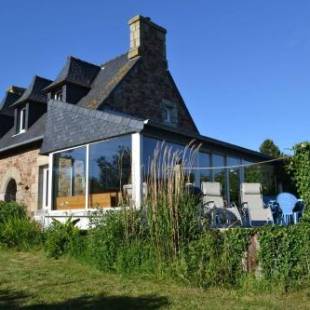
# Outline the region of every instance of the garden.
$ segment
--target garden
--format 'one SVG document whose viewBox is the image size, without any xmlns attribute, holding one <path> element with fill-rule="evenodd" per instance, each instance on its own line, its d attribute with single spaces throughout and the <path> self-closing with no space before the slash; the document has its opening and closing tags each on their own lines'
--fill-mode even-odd
<svg viewBox="0 0 310 310">
<path fill-rule="evenodd" d="M 300 223 L 283 227 L 275 225 L 256 228 L 233 228 L 222 230 L 212 229 L 197 216 L 197 198 L 189 192 L 179 190 L 186 181 L 187 176 L 170 171 L 166 178 L 156 179 L 159 167 L 154 164 L 151 169 L 148 198 L 141 209 L 124 207 L 119 211 L 103 212 L 99 210 L 90 217 L 90 227 L 86 232 L 77 228 L 78 219 L 69 219 L 64 223 L 54 220 L 48 229 L 44 230 L 26 214 L 24 206 L 11 202 L 0 202 L 0 307 L 23 307 L 27 309 L 47 307 L 64 308 L 69 305 L 79 308 L 112 308 L 156 309 L 161 307 L 182 308 L 245 308 L 283 308 L 306 309 L 310 301 L 310 213 L 306 206 L 310 206 L 310 143 L 301 143 L 294 148 L 294 155 L 289 162 L 289 167 L 300 195 L 305 202 L 306 210 Z M 255 249 L 254 268 L 248 268 L 249 254 L 253 239 L 257 239 L 259 246 Z"/>
</svg>

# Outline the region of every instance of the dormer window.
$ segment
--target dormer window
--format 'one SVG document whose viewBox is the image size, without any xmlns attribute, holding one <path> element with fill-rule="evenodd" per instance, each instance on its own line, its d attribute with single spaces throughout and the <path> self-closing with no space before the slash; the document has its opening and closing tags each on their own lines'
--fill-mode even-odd
<svg viewBox="0 0 310 310">
<path fill-rule="evenodd" d="M 27 110 L 26 107 L 22 107 L 24 108 L 18 109 L 17 114 L 17 124 L 16 122 L 17 134 L 18 134 L 22 133 L 26 131 L 26 114 Z"/>
<path fill-rule="evenodd" d="M 61 90 L 55 91 L 54 96 L 53 94 L 53 99 L 59 101 L 63 101 L 63 95 L 62 88 Z"/>
</svg>

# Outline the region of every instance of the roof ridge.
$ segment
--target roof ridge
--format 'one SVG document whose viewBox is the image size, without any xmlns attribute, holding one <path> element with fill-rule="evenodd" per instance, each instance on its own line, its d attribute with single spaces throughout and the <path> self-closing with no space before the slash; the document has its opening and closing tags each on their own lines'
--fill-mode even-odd
<svg viewBox="0 0 310 310">
<path fill-rule="evenodd" d="M 104 66 L 108 65 L 118 59 L 128 54 L 127 52 L 125 53 L 124 53 L 109 60 L 104 63 L 101 64 L 100 67 L 104 67 Z"/>
<path fill-rule="evenodd" d="M 36 81 L 34 80 L 37 79 L 43 80 L 49 82 L 53 82 L 53 80 L 37 75 L 33 75 L 35 76 L 32 78 L 32 81 Z"/>
<path fill-rule="evenodd" d="M 82 59 L 78 58 L 74 56 L 70 55 L 69 57 L 68 55 L 68 59 L 70 59 L 86 64 L 86 65 L 90 65 L 96 67 L 100 67 L 100 65 L 96 64 L 93 63 Z"/>
<path fill-rule="evenodd" d="M 27 100 L 32 100 L 33 98 L 33 94 L 36 94 L 40 96 L 44 97 L 46 96 L 41 93 L 44 87 L 39 87 L 39 92 L 36 85 L 36 84 L 41 82 L 41 86 L 43 81 L 45 85 L 46 84 L 48 83 L 51 84 L 52 82 L 52 80 L 36 75 L 34 75 L 29 85 L 25 90 L 23 93 L 11 106 L 14 106 Z M 39 98 L 39 100 L 44 100 L 41 98 Z M 35 98 L 38 99 L 38 98 L 39 97 Z"/>
</svg>

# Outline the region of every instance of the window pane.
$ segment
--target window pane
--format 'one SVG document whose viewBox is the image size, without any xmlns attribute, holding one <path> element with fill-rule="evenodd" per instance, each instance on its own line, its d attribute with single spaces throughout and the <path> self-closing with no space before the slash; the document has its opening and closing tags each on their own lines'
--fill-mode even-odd
<svg viewBox="0 0 310 310">
<path fill-rule="evenodd" d="M 48 206 L 48 175 L 49 173 L 48 166 L 40 166 L 39 169 L 39 175 L 38 194 L 38 209 L 40 209 L 44 208 Z"/>
<path fill-rule="evenodd" d="M 155 161 L 157 166 L 156 172 L 159 178 L 163 175 L 163 169 L 171 168 L 177 163 L 182 163 L 183 167 L 187 168 L 186 176 L 189 178 L 189 182 L 195 182 L 195 174 L 190 168 L 194 166 L 198 166 L 198 155 L 199 153 L 182 145 L 173 143 L 165 142 L 167 141 L 147 137 L 143 137 L 143 173 L 145 183 L 150 175 L 151 163 Z"/>
<path fill-rule="evenodd" d="M 25 108 L 21 110 L 21 130 L 24 130 L 25 129 L 26 119 L 26 110 Z"/>
<path fill-rule="evenodd" d="M 80 209 L 85 208 L 86 177 L 85 171 L 86 167 L 86 147 L 76 149 L 62 152 L 54 155 L 53 165 L 54 181 L 54 191 L 53 189 L 54 196 L 53 203 L 54 209 L 60 210 L 63 209 Z"/>
<path fill-rule="evenodd" d="M 39 167 L 39 178 L 38 195 L 38 209 L 42 209 L 43 203 L 43 195 L 44 187 L 43 189 L 44 179 L 44 167 Z"/>
<path fill-rule="evenodd" d="M 234 168 L 228 169 L 229 181 L 229 185 L 230 201 L 228 202 L 232 203 L 239 204 L 240 194 L 240 179 L 241 169 L 240 167 L 238 168 Z M 227 165 L 230 166 L 240 166 L 241 162 L 241 158 L 228 157 L 227 160 Z"/>
<path fill-rule="evenodd" d="M 227 200 L 226 190 L 227 186 L 226 181 L 226 176 L 225 169 L 223 168 L 219 168 L 221 169 L 217 169 L 213 170 L 214 181 L 216 182 L 220 182 L 222 186 L 222 193 L 223 197 Z M 225 166 L 225 161 L 224 156 L 216 154 L 212 154 L 212 166 L 215 167 L 223 167 Z"/>
<path fill-rule="evenodd" d="M 270 165 L 252 165 L 254 166 L 249 166 L 244 168 L 245 174 L 245 182 L 254 183 L 260 183 L 262 184 L 263 194 L 269 196 L 273 196 L 277 194 L 277 185 L 276 178 L 274 170 L 274 167 Z M 251 162 L 243 160 L 243 164 L 251 164 Z"/>
<path fill-rule="evenodd" d="M 210 167 L 211 167 L 211 155 L 208 153 L 200 153 L 199 156 L 199 166 L 203 168 Z M 204 182 L 211 181 L 211 169 L 201 169 L 200 172 L 200 182 Z"/>
<path fill-rule="evenodd" d="M 101 207 L 113 207 L 118 205 L 121 200 L 122 192 L 124 185 L 127 187 L 131 184 L 131 136 L 125 136 L 90 145 L 90 151 L 89 158 L 90 162 L 89 171 L 90 190 L 89 203 L 90 207 L 94 208 Z"/>
</svg>

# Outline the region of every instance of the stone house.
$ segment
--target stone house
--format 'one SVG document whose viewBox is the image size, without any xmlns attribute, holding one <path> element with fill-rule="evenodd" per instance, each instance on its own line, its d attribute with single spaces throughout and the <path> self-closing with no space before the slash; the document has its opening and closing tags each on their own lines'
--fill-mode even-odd
<svg viewBox="0 0 310 310">
<path fill-rule="evenodd" d="M 93 64 L 70 56 L 61 71 L 54 81 L 35 76 L 27 89 L 15 86 L 9 88 L 2 102 L 0 113 L 0 200 L 15 200 L 26 205 L 30 214 L 37 216 L 41 215 L 65 217 L 69 214 L 82 217 L 97 207 L 109 208 L 117 206 L 120 194 L 124 188 L 130 188 L 134 202 L 140 206 L 144 182 L 147 175 L 147 163 L 158 141 L 165 141 L 175 149 L 179 149 L 194 139 L 202 145 L 197 161 L 197 165 L 207 167 L 213 166 L 238 165 L 270 159 L 263 154 L 228 143 L 209 138 L 200 134 L 168 69 L 168 62 L 166 56 L 166 30 L 145 17 L 137 16 L 129 20 L 130 36 L 130 44 L 129 51 L 101 65 Z M 241 167 L 236 169 L 200 170 L 195 171 L 193 181 L 198 187 L 203 180 L 217 180 L 223 184 L 223 194 L 228 202 L 239 200 L 239 183 L 247 180 L 247 170 Z"/>
</svg>

